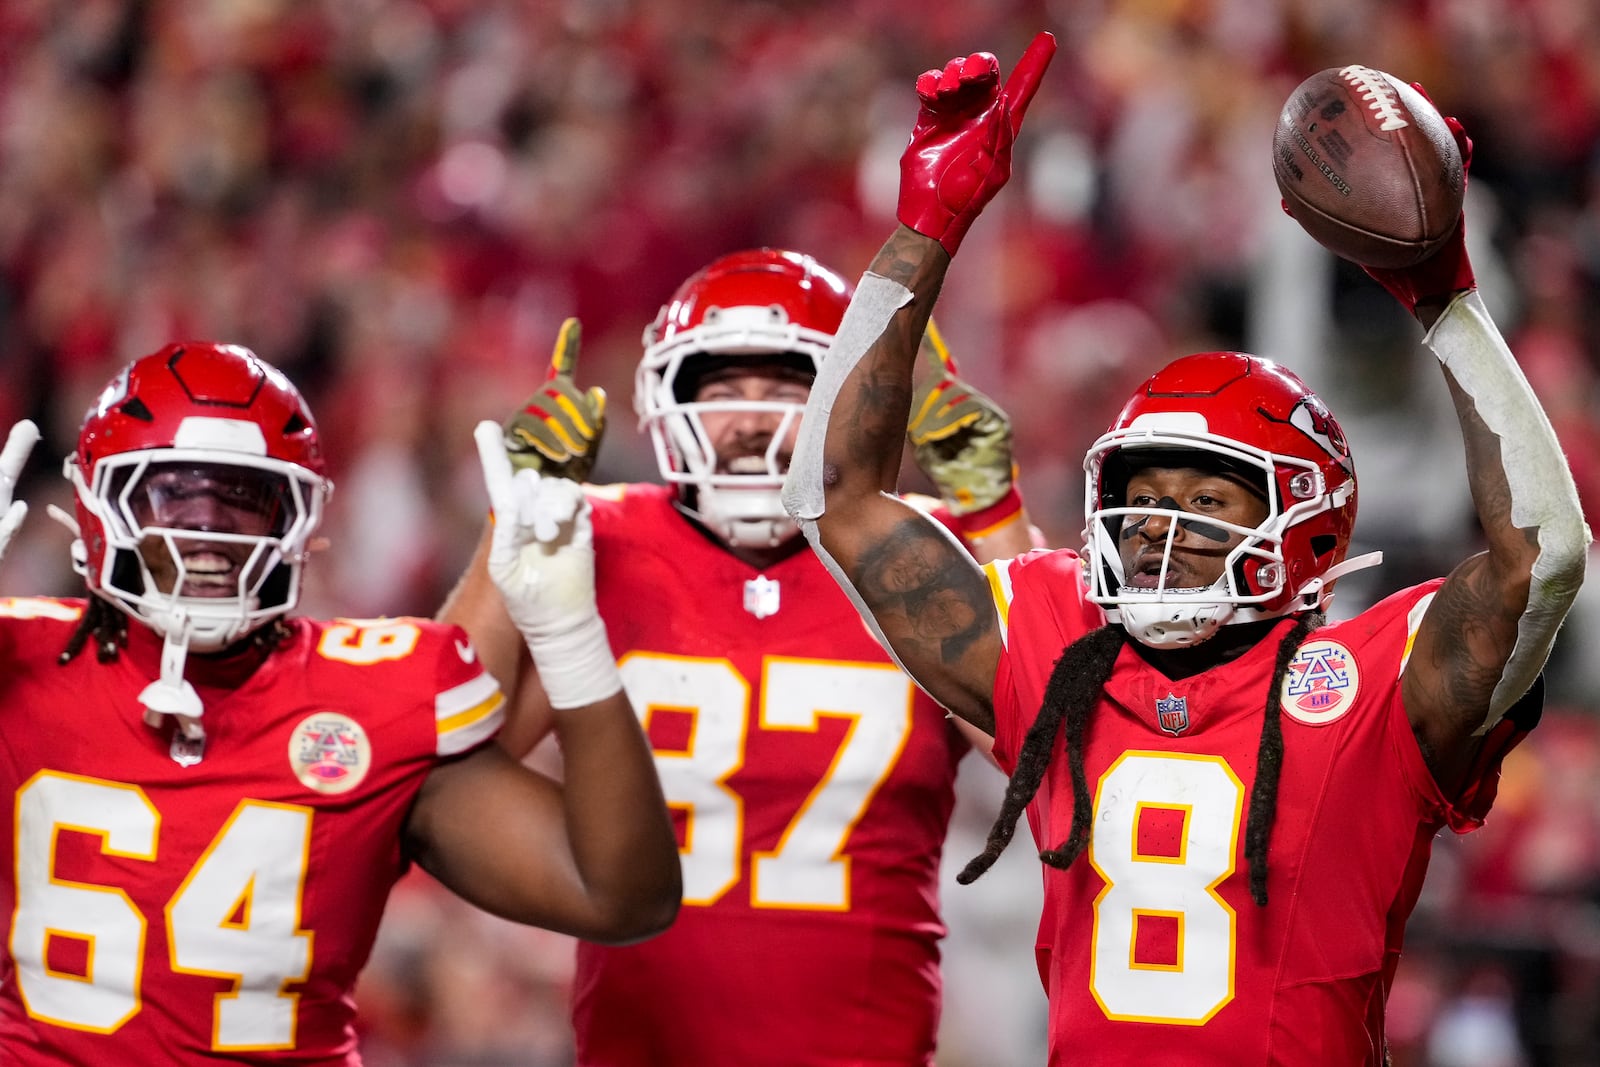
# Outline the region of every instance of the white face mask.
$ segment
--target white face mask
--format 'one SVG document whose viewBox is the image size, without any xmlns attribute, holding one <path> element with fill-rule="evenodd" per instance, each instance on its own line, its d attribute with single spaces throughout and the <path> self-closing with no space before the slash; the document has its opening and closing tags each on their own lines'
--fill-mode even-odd
<svg viewBox="0 0 1600 1067">
<path fill-rule="evenodd" d="M 1282 598 L 1288 573 L 1283 556 L 1285 530 L 1321 503 L 1297 502 L 1286 511 L 1280 508 L 1276 481 L 1278 464 L 1299 462 L 1202 432 L 1151 431 L 1115 431 L 1098 440 L 1087 455 L 1086 514 L 1089 521 L 1084 533 L 1090 578 L 1089 600 L 1106 608 L 1108 621 L 1122 625 L 1132 638 L 1157 650 L 1190 647 L 1211 638 L 1221 626 L 1279 617 L 1307 607 L 1300 599 Z M 1193 466 L 1205 470 L 1220 463 L 1264 490 L 1266 515 L 1257 526 L 1245 526 L 1208 517 L 1202 521 L 1224 540 L 1239 539 L 1222 559 L 1219 577 L 1203 586 L 1181 585 L 1169 571 L 1173 542 L 1183 522 L 1168 522 L 1161 568 L 1152 587 L 1136 588 L 1125 573 L 1118 534 L 1129 523 L 1157 517 L 1172 518 L 1177 507 L 1106 506 L 1105 496 L 1112 487 L 1102 483 L 1106 462 L 1124 450 L 1194 455 Z M 1302 463 L 1314 475 L 1315 466 Z"/>
<path fill-rule="evenodd" d="M 85 509 L 97 519 L 106 542 L 96 583 L 98 594 L 165 637 L 180 636 L 194 651 L 215 651 L 232 643 L 296 606 L 301 569 L 330 488 L 325 480 L 293 464 L 273 459 L 197 448 L 165 448 L 109 455 L 94 466 L 91 485 L 84 485 L 75 465 L 68 461 L 67 472 Z M 235 516 L 229 518 L 227 471 L 239 470 Z"/>
<path fill-rule="evenodd" d="M 648 346 L 636 376 L 635 402 L 641 418 L 641 428 L 648 431 L 663 480 L 680 489 L 680 507 L 729 544 L 738 547 L 763 548 L 782 544 L 800 532 L 782 507 L 780 493 L 794 438 L 805 408 L 803 400 L 718 399 L 706 401 L 677 399 L 686 390 L 680 376 L 691 357 L 727 357 L 731 360 L 809 362 L 813 375 L 833 336 L 775 319 L 773 307 L 719 309 L 704 325 L 678 332 L 668 340 Z M 773 423 L 764 453 L 742 457 L 730 468 L 721 462 L 706 420 L 730 415 L 766 415 Z"/>
</svg>

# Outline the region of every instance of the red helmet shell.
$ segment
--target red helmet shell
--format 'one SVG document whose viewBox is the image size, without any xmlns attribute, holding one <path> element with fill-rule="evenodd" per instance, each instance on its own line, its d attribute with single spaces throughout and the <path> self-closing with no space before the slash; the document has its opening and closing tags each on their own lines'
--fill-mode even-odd
<svg viewBox="0 0 1600 1067">
<path fill-rule="evenodd" d="M 298 390 L 284 375 L 242 346 L 202 342 L 172 344 L 127 366 L 100 395 L 81 425 L 75 459 L 87 484 L 95 462 L 106 455 L 147 449 L 175 447 L 182 420 L 194 416 L 244 420 L 260 426 L 269 457 L 293 463 L 323 477 L 327 469 L 312 416 Z"/>
<path fill-rule="evenodd" d="M 761 248 L 732 253 L 717 259 L 684 281 L 663 307 L 644 338 L 647 347 L 668 342 L 682 332 L 716 325 L 721 310 L 736 307 L 765 307 L 774 309 L 773 322 L 831 336 L 836 332 L 853 290 L 845 279 L 802 253 L 771 248 Z"/>
</svg>

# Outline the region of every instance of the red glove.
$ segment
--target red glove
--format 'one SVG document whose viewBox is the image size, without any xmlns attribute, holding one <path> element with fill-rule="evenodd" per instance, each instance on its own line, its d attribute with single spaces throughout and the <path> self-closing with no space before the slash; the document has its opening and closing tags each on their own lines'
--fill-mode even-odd
<svg viewBox="0 0 1600 1067">
<path fill-rule="evenodd" d="M 901 160 L 901 181 L 897 217 L 907 227 L 938 241 L 952 257 L 974 219 L 1010 177 L 1012 145 L 1026 110 L 1055 51 L 1054 35 L 1042 31 L 1031 43 L 1002 89 L 999 85 L 999 67 L 995 56 L 984 51 L 949 61 L 943 70 L 928 70 L 917 79 L 916 88 L 921 105 L 916 125 Z"/>
<path fill-rule="evenodd" d="M 1407 268 L 1387 269 L 1363 266 L 1363 270 L 1386 289 L 1414 315 L 1420 303 L 1444 305 L 1459 291 L 1475 288 L 1475 277 L 1465 247 L 1465 221 L 1463 212 L 1452 235 L 1442 247 L 1426 260 Z M 1464 185 L 1472 154 L 1472 141 L 1457 118 L 1444 116 L 1444 121 L 1454 137 L 1462 159 Z M 1412 87 L 1431 103 L 1431 99 L 1420 84 L 1412 82 Z"/>
</svg>

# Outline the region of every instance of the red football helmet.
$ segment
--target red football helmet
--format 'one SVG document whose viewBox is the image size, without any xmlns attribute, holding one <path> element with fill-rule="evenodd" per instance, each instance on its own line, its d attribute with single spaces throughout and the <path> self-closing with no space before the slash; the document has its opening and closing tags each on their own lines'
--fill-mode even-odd
<svg viewBox="0 0 1600 1067">
<path fill-rule="evenodd" d="M 67 458 L 64 472 L 75 488 L 79 538 L 73 555 L 91 591 L 165 636 L 200 651 L 220 649 L 294 607 L 298 599 L 300 571 L 331 488 L 312 415 L 290 381 L 244 347 L 210 343 L 172 344 L 129 365 L 104 389 L 82 423 L 76 452 Z M 152 559 L 158 568 L 176 570 L 165 591 L 152 572 Z"/>
<path fill-rule="evenodd" d="M 789 458 L 781 450 L 805 408 L 797 403 L 722 401 L 698 404 L 694 399 L 697 380 L 707 371 L 744 357 L 758 357 L 751 362 L 790 362 L 814 376 L 850 301 L 852 288 L 841 276 L 797 252 L 765 248 L 732 253 L 713 262 L 684 281 L 643 334 L 644 354 L 636 375 L 635 402 L 642 429 L 649 430 L 662 478 L 679 489 L 680 505 L 731 544 L 754 547 L 777 545 L 798 532 L 781 505 L 779 494 Z M 719 472 L 718 458 L 700 416 L 706 411 L 780 412 L 782 420 L 767 451 L 763 472 Z"/>
<path fill-rule="evenodd" d="M 1164 649 L 1205 641 L 1221 625 L 1278 617 L 1323 606 L 1336 576 L 1377 561 L 1366 557 L 1343 566 L 1356 514 L 1356 482 L 1352 457 L 1342 430 L 1323 402 L 1295 375 L 1269 360 L 1234 352 L 1210 352 L 1179 358 L 1144 382 L 1086 456 L 1086 538 L 1092 601 L 1108 608 L 1108 616 L 1144 644 Z M 1126 588 L 1117 535 L 1125 519 L 1163 513 L 1157 508 L 1125 506 L 1128 479 L 1137 468 L 1155 465 L 1225 469 L 1250 481 L 1264 495 L 1268 516 L 1254 529 L 1218 523 L 1244 539 L 1229 553 L 1222 576 L 1212 586 L 1196 589 L 1167 588 L 1166 562 L 1155 589 Z"/>
</svg>

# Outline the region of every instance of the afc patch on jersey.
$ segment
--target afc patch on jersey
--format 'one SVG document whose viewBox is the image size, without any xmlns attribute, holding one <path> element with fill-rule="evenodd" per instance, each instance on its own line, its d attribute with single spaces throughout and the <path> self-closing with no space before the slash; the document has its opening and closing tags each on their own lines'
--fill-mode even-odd
<svg viewBox="0 0 1600 1067">
<path fill-rule="evenodd" d="M 333 711 L 321 711 L 306 717 L 292 730 L 288 750 L 290 765 L 295 777 L 305 786 L 319 793 L 333 795 L 348 792 L 363 781 L 372 765 L 371 747 L 365 731 L 349 716 Z"/>
<path fill-rule="evenodd" d="M 1335 641 L 1324 639 L 1309 641 L 1299 649 L 1289 665 L 1281 698 L 1282 709 L 1289 717 L 1305 725 L 1320 726 L 1332 723 L 1348 712 L 1353 705 L 1359 691 L 1360 673 L 1354 658 L 1345 646 Z"/>
</svg>

